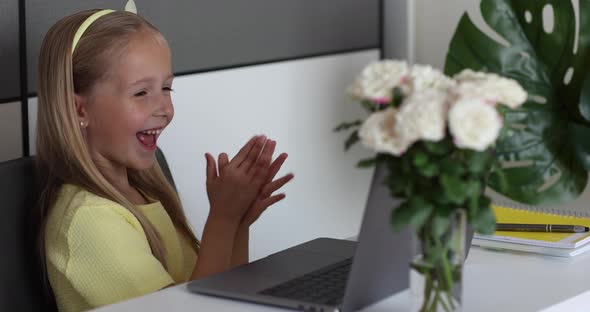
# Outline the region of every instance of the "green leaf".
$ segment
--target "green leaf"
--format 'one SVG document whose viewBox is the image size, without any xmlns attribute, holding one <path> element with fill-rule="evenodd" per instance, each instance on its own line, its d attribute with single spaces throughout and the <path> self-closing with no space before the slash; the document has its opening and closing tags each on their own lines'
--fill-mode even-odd
<svg viewBox="0 0 590 312">
<path fill-rule="evenodd" d="M 488 26 L 508 43 L 504 44 L 489 37 L 473 23 L 466 12 L 461 18 L 450 44 L 445 64 L 445 74 L 453 75 L 466 68 L 491 72 L 514 79 L 520 83 L 529 95 L 528 101 L 518 109 L 503 111 L 504 125 L 513 134 L 500 137 L 496 145 L 496 158 L 501 161 L 532 161 L 531 165 L 511 166 L 501 169 L 506 177 L 507 187 L 501 190 L 498 179 L 489 179 L 489 186 L 511 199 L 530 204 L 553 204 L 566 202 L 579 196 L 587 184 L 587 164 L 582 162 L 589 157 L 590 149 L 577 146 L 575 141 L 566 139 L 585 131 L 579 131 L 569 125 L 575 124 L 585 128 L 590 128 L 590 105 L 588 100 L 587 73 L 590 66 L 590 0 L 579 1 L 579 24 L 576 28 L 576 15 L 571 1 L 547 0 L 482 0 L 480 5 L 483 17 Z M 554 8 L 554 29 L 549 34 L 543 30 L 543 8 L 549 4 Z M 568 84 L 563 82 L 567 72 L 573 73 Z M 524 15 L 530 15 L 532 19 L 528 22 Z M 572 129 L 577 133 L 570 133 Z"/>
<path fill-rule="evenodd" d="M 434 235 L 440 237 L 448 230 L 451 223 L 450 218 L 451 208 L 447 206 L 441 206 L 436 208 L 437 210 L 432 220 L 432 230 Z"/>
<path fill-rule="evenodd" d="M 377 162 L 377 158 L 375 157 L 371 158 L 365 159 L 359 161 L 356 166 L 359 168 L 368 168 L 374 166 Z"/>
<path fill-rule="evenodd" d="M 423 143 L 427 151 L 435 155 L 441 156 L 446 154 L 450 152 L 452 150 L 453 146 L 453 145 L 450 139 L 446 138 L 437 142 L 426 141 L 424 142 Z"/>
<path fill-rule="evenodd" d="M 358 130 L 354 130 L 349 136 L 345 142 L 345 151 L 348 151 L 350 148 L 352 146 L 360 140 L 360 139 L 358 135 Z"/>
<path fill-rule="evenodd" d="M 434 267 L 434 265 L 423 261 L 424 262 L 419 263 L 413 262 L 410 263 L 410 267 L 414 269 L 418 272 L 423 275 L 430 272 Z"/>
<path fill-rule="evenodd" d="M 474 220 L 477 216 L 479 208 L 479 198 L 475 198 L 471 197 L 468 199 L 467 208 L 467 209 L 469 220 Z"/>
<path fill-rule="evenodd" d="M 478 213 L 479 203 L 479 199 L 483 192 L 483 182 L 476 180 L 471 180 L 466 183 L 466 189 L 465 193 L 467 200 L 467 210 L 470 215 L 475 215 Z"/>
<path fill-rule="evenodd" d="M 488 171 L 489 170 L 490 154 L 488 151 L 479 152 L 475 151 L 469 151 L 467 158 L 467 166 L 469 171 L 476 174 Z"/>
<path fill-rule="evenodd" d="M 358 127 L 363 124 L 361 120 L 355 120 L 357 121 L 347 122 L 343 122 L 333 129 L 334 132 L 338 132 L 344 130 L 350 129 L 351 128 Z"/>
<path fill-rule="evenodd" d="M 475 231 L 482 234 L 486 235 L 490 235 L 494 233 L 495 229 L 496 221 L 495 216 L 489 204 L 486 206 L 481 206 L 479 207 L 477 215 L 472 219 L 471 223 Z"/>
<path fill-rule="evenodd" d="M 474 180 L 470 180 L 465 183 L 465 196 L 469 198 L 479 198 L 483 191 L 483 184 L 481 181 L 473 179 Z"/>
<path fill-rule="evenodd" d="M 574 146 L 574 152 L 577 159 L 580 164 L 586 171 L 590 170 L 590 128 L 576 123 L 570 123 L 570 135 L 571 145 Z"/>
<path fill-rule="evenodd" d="M 384 182 L 386 186 L 387 186 L 391 193 L 392 197 L 398 197 L 402 196 L 406 188 L 407 182 L 406 177 L 400 172 L 396 170 L 391 170 L 392 174 L 387 175 Z"/>
<path fill-rule="evenodd" d="M 363 101 L 362 100 L 361 105 L 367 112 L 372 113 L 378 110 L 378 105 L 369 101 Z"/>
<path fill-rule="evenodd" d="M 590 121 L 590 72 L 588 72 L 584 81 L 582 85 L 581 95 L 580 99 L 579 108 L 581 114 L 584 118 L 586 121 Z"/>
<path fill-rule="evenodd" d="M 400 158 L 400 164 L 401 172 L 404 174 L 409 175 L 413 173 L 413 170 L 410 158 L 407 153 Z"/>
<path fill-rule="evenodd" d="M 449 157 L 444 159 L 440 162 L 440 171 L 445 174 L 450 175 L 459 176 L 465 173 L 466 170 L 459 160 L 455 160 L 455 159 Z"/>
<path fill-rule="evenodd" d="M 492 172 L 490 173 L 489 180 L 489 184 L 495 185 L 497 191 L 501 193 L 505 193 L 507 191 L 508 185 L 504 171 L 501 168 L 499 164 L 495 164 L 497 165 L 493 165 Z"/>
<path fill-rule="evenodd" d="M 393 210 L 392 215 L 392 220 L 391 220 L 394 231 L 399 231 L 409 224 L 417 228 L 422 227 L 428 219 L 434 208 L 434 206 L 423 199 L 419 197 L 412 197 L 397 208 Z"/>
<path fill-rule="evenodd" d="M 446 205 L 451 203 L 451 201 L 442 190 L 433 190 L 431 196 L 432 200 L 437 204 L 442 205 Z"/>
<path fill-rule="evenodd" d="M 402 102 L 404 97 L 404 93 L 402 89 L 399 87 L 394 87 L 392 93 L 392 97 L 391 106 L 396 108 L 400 106 Z"/>
<path fill-rule="evenodd" d="M 413 162 L 415 166 L 419 168 L 425 166 L 428 162 L 428 155 L 424 153 L 419 151 L 414 156 Z"/>
<path fill-rule="evenodd" d="M 430 163 L 422 167 L 417 168 L 418 172 L 423 176 L 428 177 L 433 177 L 438 175 L 440 171 L 439 170 L 439 166 L 435 163 Z"/>
<path fill-rule="evenodd" d="M 453 175 L 443 174 L 440 178 L 440 183 L 447 198 L 453 203 L 457 204 L 461 204 L 465 201 L 466 197 L 466 186 L 461 180 L 461 179 Z"/>
</svg>

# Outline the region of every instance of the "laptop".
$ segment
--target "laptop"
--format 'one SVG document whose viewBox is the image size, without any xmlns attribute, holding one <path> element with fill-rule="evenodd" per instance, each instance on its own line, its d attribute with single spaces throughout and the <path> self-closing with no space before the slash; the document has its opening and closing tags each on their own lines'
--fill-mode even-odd
<svg viewBox="0 0 590 312">
<path fill-rule="evenodd" d="M 234 269 L 191 282 L 187 286 L 191 292 L 305 311 L 356 311 L 409 287 L 409 263 L 416 253 L 416 241 L 410 228 L 395 234 L 390 227 L 391 210 L 399 206 L 401 200 L 391 198 L 389 191 L 383 183 L 387 169 L 380 164 L 374 171 L 360 232 L 357 241 L 320 238 L 287 249 Z M 471 242 L 472 233 L 468 233 L 466 255 Z"/>
</svg>

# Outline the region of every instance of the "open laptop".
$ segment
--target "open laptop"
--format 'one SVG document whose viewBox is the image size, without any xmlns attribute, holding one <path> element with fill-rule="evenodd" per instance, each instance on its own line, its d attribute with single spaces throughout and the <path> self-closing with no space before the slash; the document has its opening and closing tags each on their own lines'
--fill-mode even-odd
<svg viewBox="0 0 590 312">
<path fill-rule="evenodd" d="M 415 253 L 415 241 L 410 228 L 395 234 L 390 227 L 391 212 L 401 201 L 390 198 L 389 190 L 383 185 L 386 168 L 379 166 L 375 171 L 372 180 L 363 220 L 357 242 L 327 238 L 319 238 L 279 252 L 240 267 L 189 283 L 187 287 L 192 292 L 306 311 L 356 311 L 394 293 L 408 288 L 409 284 L 408 266 Z M 468 236 L 467 252 L 470 245 L 471 232 Z"/>
</svg>

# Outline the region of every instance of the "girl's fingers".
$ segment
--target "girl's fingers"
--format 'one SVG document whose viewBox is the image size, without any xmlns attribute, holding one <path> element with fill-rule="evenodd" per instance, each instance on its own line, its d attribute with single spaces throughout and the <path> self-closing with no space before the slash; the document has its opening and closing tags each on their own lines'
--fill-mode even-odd
<svg viewBox="0 0 590 312">
<path fill-rule="evenodd" d="M 288 156 L 288 154 L 284 153 L 282 153 L 282 154 L 278 156 L 276 160 L 271 164 L 269 171 L 268 177 L 266 181 L 267 182 L 271 182 L 279 171 L 284 163 Z"/>
<path fill-rule="evenodd" d="M 261 154 L 255 164 L 250 170 L 247 174 L 254 173 L 251 175 L 252 179 L 252 183 L 259 186 L 264 184 L 267 182 L 267 178 L 269 174 L 270 166 L 272 159 L 272 154 L 274 153 L 276 142 L 271 140 L 268 140 Z"/>
<path fill-rule="evenodd" d="M 258 140 L 259 136 L 254 136 L 246 143 L 234 157 L 231 162 L 235 163 L 236 167 L 240 165 L 244 160 L 254 145 L 257 140 Z"/>
<path fill-rule="evenodd" d="M 281 200 L 285 198 L 287 196 L 284 194 L 278 194 L 258 201 L 254 210 L 252 210 L 250 215 L 246 216 L 248 217 L 248 223 L 251 224 L 255 222 L 266 209 Z"/>
<path fill-rule="evenodd" d="M 209 181 L 213 181 L 217 176 L 217 170 L 215 162 L 215 159 L 208 153 L 205 154 L 206 160 L 206 170 L 207 180 Z"/>
<path fill-rule="evenodd" d="M 226 153 L 222 153 L 218 156 L 218 160 L 219 172 L 221 173 L 225 166 L 229 163 L 228 156 Z"/>
<path fill-rule="evenodd" d="M 265 136 L 262 136 L 255 140 L 253 147 L 250 150 L 244 160 L 237 166 L 243 169 L 247 172 L 248 172 L 250 168 L 254 165 L 260 154 L 267 140 Z"/>
<path fill-rule="evenodd" d="M 270 196 L 271 194 L 279 189 L 294 178 L 294 175 L 290 173 L 272 182 L 265 185 L 262 190 L 260 194 L 260 198 L 265 198 Z"/>
<path fill-rule="evenodd" d="M 275 141 L 268 139 L 265 144 L 257 160 L 256 159 L 256 164 L 250 168 L 250 170 L 254 170 L 260 171 L 260 169 L 264 169 L 264 170 L 266 174 L 267 169 L 270 165 L 272 160 L 272 156 L 274 153 L 276 145 L 276 141 Z"/>
<path fill-rule="evenodd" d="M 287 196 L 284 194 L 278 194 L 261 200 L 260 205 L 261 209 L 259 214 L 258 215 L 262 214 L 266 209 L 267 208 L 281 200 L 285 198 Z"/>
</svg>

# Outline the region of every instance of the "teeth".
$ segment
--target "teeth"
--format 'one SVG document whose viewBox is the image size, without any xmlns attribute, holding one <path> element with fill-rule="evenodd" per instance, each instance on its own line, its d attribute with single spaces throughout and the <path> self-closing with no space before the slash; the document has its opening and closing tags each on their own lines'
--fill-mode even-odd
<svg viewBox="0 0 590 312">
<path fill-rule="evenodd" d="M 158 130 L 148 130 L 142 131 L 142 133 L 151 135 L 155 134 L 159 135 L 162 131 L 161 129 L 156 129 Z"/>
</svg>

